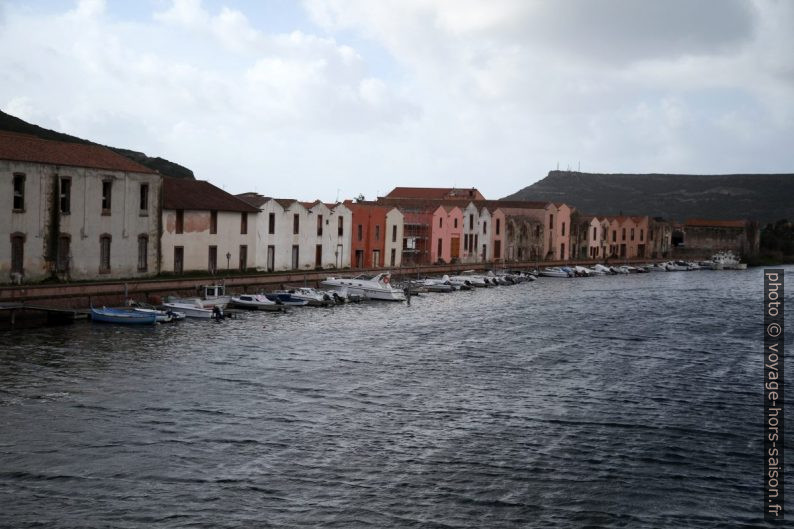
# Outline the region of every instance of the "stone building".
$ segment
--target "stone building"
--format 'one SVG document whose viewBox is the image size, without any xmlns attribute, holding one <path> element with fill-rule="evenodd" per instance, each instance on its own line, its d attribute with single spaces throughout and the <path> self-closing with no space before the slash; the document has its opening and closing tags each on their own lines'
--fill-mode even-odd
<svg viewBox="0 0 794 529">
<path fill-rule="evenodd" d="M 256 232 L 256 217 L 258 209 L 206 181 L 171 178 L 165 177 L 163 181 L 163 194 L 161 256 L 161 271 L 178 274 L 190 271 L 203 271 L 213 273 L 231 269 L 244 271 L 254 265 L 257 241 Z"/>
<path fill-rule="evenodd" d="M 158 274 L 159 213 L 161 177 L 158 173 L 102 146 L 46 140 L 25 134 L 0 132 L 0 196 L 5 204 L 0 207 L 0 282 L 33 282 L 52 277 L 68 280 L 110 279 L 144 277 Z"/>
<path fill-rule="evenodd" d="M 687 219 L 683 226 L 684 245 L 687 252 L 713 253 L 718 251 L 729 250 L 743 257 L 750 257 L 755 256 L 759 253 L 760 243 L 760 227 L 757 222 L 744 220 L 727 220 Z"/>
</svg>

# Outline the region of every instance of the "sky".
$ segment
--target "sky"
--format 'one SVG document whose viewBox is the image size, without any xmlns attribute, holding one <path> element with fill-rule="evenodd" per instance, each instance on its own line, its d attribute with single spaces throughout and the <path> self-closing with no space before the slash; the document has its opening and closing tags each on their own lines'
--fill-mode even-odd
<svg viewBox="0 0 794 529">
<path fill-rule="evenodd" d="M 32 123 L 108 145 L 141 151 L 188 166 L 197 176 L 234 193 L 253 191 L 276 197 L 331 201 L 363 195 L 370 200 L 398 186 L 478 187 L 487 198 L 501 198 L 535 182 L 555 168 L 597 172 L 733 173 L 794 171 L 794 2 L 783 0 L 377 0 L 137 0 L 0 0 L 0 109 Z"/>
</svg>

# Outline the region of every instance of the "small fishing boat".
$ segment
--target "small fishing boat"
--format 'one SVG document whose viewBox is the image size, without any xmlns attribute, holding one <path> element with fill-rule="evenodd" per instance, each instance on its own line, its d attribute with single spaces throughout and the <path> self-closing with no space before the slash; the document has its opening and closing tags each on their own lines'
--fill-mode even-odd
<svg viewBox="0 0 794 529">
<path fill-rule="evenodd" d="M 574 272 L 576 277 L 590 277 L 592 274 L 590 270 L 590 269 L 580 266 L 576 265 L 578 266 L 574 266 Z"/>
<path fill-rule="evenodd" d="M 544 277 L 561 278 L 568 278 L 573 276 L 568 273 L 569 272 L 559 267 L 549 267 L 540 271 L 540 275 Z"/>
<path fill-rule="evenodd" d="M 654 264 L 648 264 L 643 267 L 646 271 L 651 272 L 663 272 L 667 271 L 665 265 L 665 263 L 656 263 Z"/>
<path fill-rule="evenodd" d="M 331 305 L 335 303 L 332 297 L 329 293 L 319 291 L 309 287 L 295 287 L 284 291 L 289 294 L 294 298 L 306 300 L 309 306 L 324 306 Z"/>
<path fill-rule="evenodd" d="M 235 308 L 238 308 L 252 310 L 258 310 L 279 312 L 284 310 L 284 305 L 278 302 L 269 299 L 263 295 L 257 295 L 241 294 L 237 296 L 232 296 L 230 304 Z"/>
<path fill-rule="evenodd" d="M 155 314 L 157 323 L 165 323 L 182 320 L 186 318 L 185 314 L 177 311 L 165 310 L 160 310 L 151 308 L 135 307 L 134 311 L 146 314 Z"/>
<path fill-rule="evenodd" d="M 219 319 L 223 317 L 223 309 L 219 306 L 208 308 L 203 306 L 201 301 L 196 299 L 176 299 L 163 303 L 162 306 L 167 309 L 172 311 L 184 313 L 186 317 L 204 319 L 210 319 L 214 318 Z"/>
<path fill-rule="evenodd" d="M 91 320 L 96 322 L 126 324 L 147 324 L 152 325 L 156 323 L 156 314 L 152 313 L 142 313 L 135 310 L 121 309 L 102 307 L 101 309 L 91 308 Z"/>
<path fill-rule="evenodd" d="M 272 292 L 262 294 L 270 300 L 287 306 L 305 306 L 309 304 L 308 300 L 299 298 L 293 295 L 288 291 L 284 290 L 278 290 Z"/>
<path fill-rule="evenodd" d="M 683 261 L 673 261 L 666 263 L 665 267 L 667 271 L 671 272 L 674 271 L 686 271 L 690 270 L 689 264 Z"/>
</svg>

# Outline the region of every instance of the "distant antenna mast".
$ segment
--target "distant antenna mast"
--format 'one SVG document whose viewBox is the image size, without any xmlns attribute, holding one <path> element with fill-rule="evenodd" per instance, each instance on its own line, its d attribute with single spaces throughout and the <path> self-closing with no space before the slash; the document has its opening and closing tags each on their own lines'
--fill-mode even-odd
<svg viewBox="0 0 794 529">
<path fill-rule="evenodd" d="M 581 172 L 581 163 L 582 162 L 578 161 L 578 167 L 577 172 Z"/>
<path fill-rule="evenodd" d="M 335 203 L 339 203 L 339 196 L 340 190 L 341 189 L 337 188 L 336 198 Z"/>
</svg>

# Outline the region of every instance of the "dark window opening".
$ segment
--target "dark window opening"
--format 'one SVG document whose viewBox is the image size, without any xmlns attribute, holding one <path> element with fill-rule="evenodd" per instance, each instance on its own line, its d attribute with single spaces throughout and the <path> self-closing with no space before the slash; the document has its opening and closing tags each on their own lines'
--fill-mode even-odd
<svg viewBox="0 0 794 529">
<path fill-rule="evenodd" d="M 175 231 L 176 234 L 182 234 L 184 230 L 184 210 L 176 210 L 176 214 Z"/>
<path fill-rule="evenodd" d="M 274 234 L 275 232 L 275 213 L 269 213 L 268 220 L 268 233 L 270 234 Z"/>
<path fill-rule="evenodd" d="M 209 233 L 212 234 L 217 234 L 217 232 L 218 212 L 213 210 L 214 211 L 210 211 L 210 220 Z"/>
<path fill-rule="evenodd" d="M 60 205 L 60 211 L 62 214 L 66 214 L 70 213 L 71 178 L 60 178 L 60 195 L 59 199 Z"/>
<path fill-rule="evenodd" d="M 14 174 L 13 181 L 13 211 L 24 211 L 25 180 L 25 174 Z"/>
<path fill-rule="evenodd" d="M 110 214 L 112 202 L 112 180 L 104 180 L 102 183 L 102 214 Z"/>
</svg>

